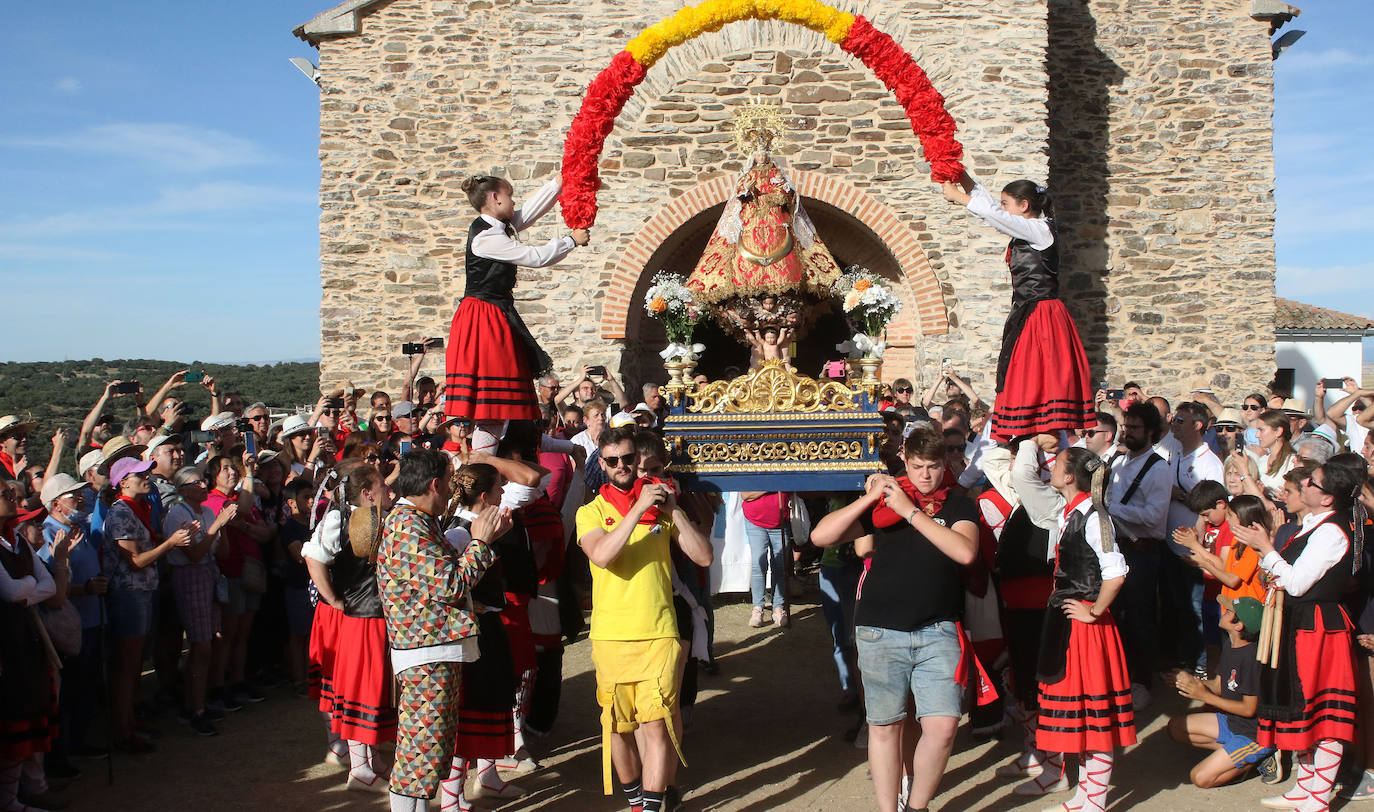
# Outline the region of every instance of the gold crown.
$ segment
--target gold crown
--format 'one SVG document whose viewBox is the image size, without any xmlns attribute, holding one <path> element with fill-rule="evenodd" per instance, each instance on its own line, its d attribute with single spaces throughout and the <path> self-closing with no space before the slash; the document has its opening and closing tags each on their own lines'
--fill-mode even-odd
<svg viewBox="0 0 1374 812">
<path fill-rule="evenodd" d="M 759 148 L 758 143 L 762 141 L 762 146 L 771 152 L 778 152 L 785 142 L 786 128 L 781 106 L 766 104 L 749 104 L 741 107 L 737 112 L 732 126 L 737 147 L 743 155 L 748 156 Z"/>
</svg>

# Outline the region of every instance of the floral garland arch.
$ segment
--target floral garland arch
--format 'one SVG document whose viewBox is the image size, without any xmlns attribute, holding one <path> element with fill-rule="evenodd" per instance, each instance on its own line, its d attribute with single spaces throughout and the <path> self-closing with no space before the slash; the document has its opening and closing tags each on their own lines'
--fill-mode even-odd
<svg viewBox="0 0 1374 812">
<path fill-rule="evenodd" d="M 956 123 L 944 107 L 944 98 L 931 84 L 925 72 L 901 46 L 862 16 L 841 11 L 817 0 L 707 0 L 696 6 L 688 6 L 639 33 L 592 81 L 566 137 L 562 169 L 564 190 L 561 197 L 564 221 L 570 228 L 589 228 L 597 214 L 596 196 L 600 186 L 599 165 L 603 145 L 623 107 L 654 63 L 673 47 L 732 22 L 750 19 L 775 19 L 804 26 L 821 34 L 864 63 L 889 88 L 906 112 L 936 182 L 956 181 L 963 175 L 962 147 L 955 137 Z"/>
</svg>

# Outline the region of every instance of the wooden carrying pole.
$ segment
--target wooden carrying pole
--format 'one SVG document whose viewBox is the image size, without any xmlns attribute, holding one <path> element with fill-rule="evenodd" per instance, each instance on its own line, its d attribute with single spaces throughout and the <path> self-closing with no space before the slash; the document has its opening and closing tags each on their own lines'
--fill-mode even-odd
<svg viewBox="0 0 1374 812">
<path fill-rule="evenodd" d="M 1273 625 L 1274 602 L 1277 589 L 1273 589 L 1268 594 L 1265 601 L 1260 629 L 1257 641 L 1257 649 L 1256 658 L 1259 663 L 1267 665 L 1269 661 L 1271 638 L 1271 629 Z"/>
<path fill-rule="evenodd" d="M 1282 638 L 1285 607 L 1285 592 L 1281 588 L 1276 590 L 1275 607 L 1275 619 L 1271 629 L 1272 639 L 1269 655 L 1270 657 L 1269 664 L 1271 668 L 1278 668 L 1280 648 Z"/>
</svg>

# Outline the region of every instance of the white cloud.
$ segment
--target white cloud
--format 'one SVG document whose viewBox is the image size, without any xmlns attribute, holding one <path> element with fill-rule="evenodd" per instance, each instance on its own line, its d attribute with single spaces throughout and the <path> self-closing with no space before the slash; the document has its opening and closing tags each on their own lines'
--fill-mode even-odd
<svg viewBox="0 0 1374 812">
<path fill-rule="evenodd" d="M 61 77 L 54 83 L 53 88 L 56 92 L 66 95 L 73 95 L 79 92 L 82 88 L 82 83 L 77 77 Z"/>
<path fill-rule="evenodd" d="M 94 126 L 81 131 L 43 136 L 16 136 L 0 137 L 0 144 L 21 148 L 106 155 L 133 160 L 178 172 L 199 172 L 266 163 L 270 159 L 255 142 L 217 130 L 172 123 L 154 123 L 118 123 Z"/>
<path fill-rule="evenodd" d="M 1283 54 L 1276 63 L 1276 71 L 1331 71 L 1362 68 L 1374 65 L 1374 55 L 1352 52 L 1342 48 L 1335 48 L 1323 50 L 1303 50 L 1301 44 L 1297 44 Z"/>
<path fill-rule="evenodd" d="M 27 241 L 49 237 L 70 237 L 85 234 L 122 232 L 175 231 L 221 227 L 223 217 L 239 213 L 259 213 L 284 207 L 310 206 L 315 203 L 314 190 L 246 183 L 235 181 L 213 181 L 163 189 L 156 198 L 142 203 L 75 210 L 42 217 L 0 222 L 0 239 Z M 207 223 L 199 215 L 214 214 L 217 222 Z"/>
</svg>

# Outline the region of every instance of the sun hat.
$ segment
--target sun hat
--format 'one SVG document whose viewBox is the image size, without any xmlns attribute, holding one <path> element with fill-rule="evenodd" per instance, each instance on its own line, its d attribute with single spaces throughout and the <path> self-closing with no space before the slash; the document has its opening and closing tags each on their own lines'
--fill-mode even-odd
<svg viewBox="0 0 1374 812">
<path fill-rule="evenodd" d="M 637 425 L 633 412 L 628 412 L 622 411 L 613 416 L 609 422 L 610 428 L 618 428 L 626 426 L 632 426 Z"/>
<path fill-rule="evenodd" d="M 313 426 L 311 425 L 306 417 L 299 415 L 290 415 L 283 421 L 280 439 L 284 440 L 295 435 L 305 433 L 313 430 Z"/>
<path fill-rule="evenodd" d="M 45 480 L 40 492 L 40 500 L 44 508 L 50 511 L 53 502 L 65 494 L 77 492 L 85 488 L 86 484 L 65 473 L 59 473 Z"/>
<path fill-rule="evenodd" d="M 115 461 L 110 470 L 110 484 L 112 488 L 118 489 L 123 479 L 132 474 L 146 472 L 154 466 L 153 462 L 140 460 L 133 458 L 125 457 Z"/>
<path fill-rule="evenodd" d="M 1245 425 L 1241 414 L 1238 409 L 1229 407 L 1223 409 L 1221 413 L 1217 418 L 1214 425 L 1233 425 L 1238 427 Z"/>
<path fill-rule="evenodd" d="M 1303 401 L 1293 398 L 1286 398 L 1279 409 L 1291 417 L 1308 417 L 1309 413 L 1307 407 Z"/>
<path fill-rule="evenodd" d="M 225 428 L 234 424 L 237 418 L 232 412 L 223 411 L 208 416 L 202 420 L 201 429 L 207 431 L 216 431 Z"/>
<path fill-rule="evenodd" d="M 98 467 L 98 473 L 109 475 L 112 464 L 123 458 L 132 457 L 136 458 L 140 457 L 146 449 L 146 445 L 133 443 L 126 437 L 120 434 L 106 442 L 101 449 L 103 458 Z"/>
<path fill-rule="evenodd" d="M 640 402 L 634 406 L 634 407 L 631 411 L 636 413 L 641 412 L 652 414 L 654 410 L 644 402 Z"/>
<path fill-rule="evenodd" d="M 20 431 L 28 432 L 33 430 L 38 424 L 33 421 L 27 421 L 21 420 L 17 415 L 6 415 L 0 418 L 0 437 Z"/>
</svg>

